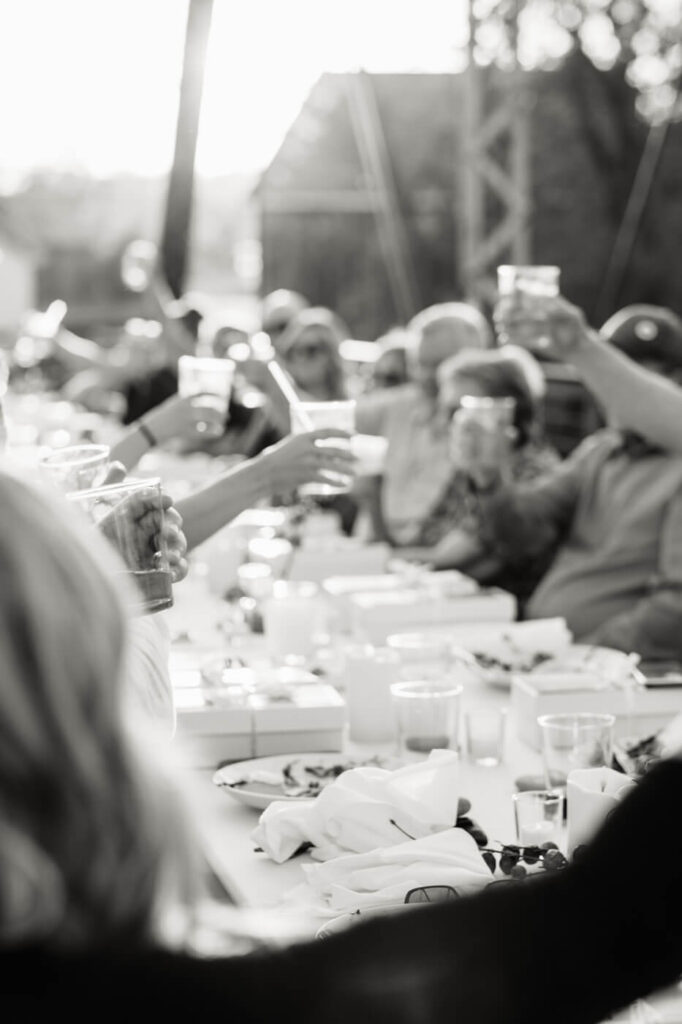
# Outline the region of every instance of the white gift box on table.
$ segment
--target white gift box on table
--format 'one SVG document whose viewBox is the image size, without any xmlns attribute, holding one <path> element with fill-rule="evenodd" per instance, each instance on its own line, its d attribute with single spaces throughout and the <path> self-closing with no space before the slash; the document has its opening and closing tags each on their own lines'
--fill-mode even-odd
<svg viewBox="0 0 682 1024">
<path fill-rule="evenodd" d="M 386 572 L 391 552 L 389 546 L 383 543 L 365 544 L 355 538 L 342 536 L 303 539 L 302 545 L 295 549 L 287 575 L 288 580 L 309 580 L 320 582 L 328 577 L 337 576 L 380 575 Z"/>
<path fill-rule="evenodd" d="M 562 713 L 610 713 L 616 716 L 614 736 L 621 737 L 643 736 L 657 732 L 673 717 L 682 711 L 682 687 L 650 688 L 639 685 L 617 685 L 606 682 L 598 675 L 586 672 L 546 673 L 537 672 L 516 674 L 512 677 L 511 702 L 513 719 L 518 737 L 536 750 L 541 750 L 541 733 L 537 721 L 539 715 Z"/>
<path fill-rule="evenodd" d="M 355 594 L 366 593 L 380 594 L 390 592 L 419 589 L 424 593 L 431 594 L 464 596 L 479 592 L 480 586 L 471 578 L 455 570 L 438 572 L 421 571 L 414 574 L 413 582 L 408 582 L 404 574 L 394 572 L 377 574 L 347 575 L 338 575 L 325 578 L 321 587 L 329 599 L 337 616 L 338 628 L 341 632 L 352 632 L 352 604 L 351 599 Z"/>
<path fill-rule="evenodd" d="M 388 635 L 417 629 L 453 625 L 464 622 L 511 622 L 516 618 L 517 608 L 516 599 L 509 593 L 497 588 L 481 589 L 469 594 L 445 594 L 419 587 L 391 591 L 358 593 L 350 596 L 350 609 L 351 631 L 358 639 L 377 644 L 383 644 Z"/>
<path fill-rule="evenodd" d="M 332 685 L 319 682 L 316 676 L 310 674 L 309 679 L 267 690 L 240 693 L 237 687 L 222 688 L 205 685 L 177 688 L 176 693 L 176 740 L 182 760 L 194 767 L 214 768 L 218 763 L 243 760 L 276 754 L 325 751 L 335 752 L 342 750 L 346 717 L 346 702 Z"/>
</svg>

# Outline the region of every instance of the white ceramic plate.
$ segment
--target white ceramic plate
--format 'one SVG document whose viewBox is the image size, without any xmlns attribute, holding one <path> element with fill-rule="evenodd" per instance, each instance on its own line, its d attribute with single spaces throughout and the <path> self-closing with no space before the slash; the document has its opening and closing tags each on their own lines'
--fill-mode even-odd
<svg viewBox="0 0 682 1024">
<path fill-rule="evenodd" d="M 401 762 L 396 758 L 381 756 L 363 758 L 337 753 L 323 752 L 284 754 L 238 762 L 219 768 L 213 777 L 213 782 L 236 799 L 249 806 L 263 810 L 276 799 L 294 802 L 315 797 L 343 771 L 364 765 L 373 765 L 391 770 L 401 766 Z"/>
<path fill-rule="evenodd" d="M 512 675 L 516 673 L 587 673 L 601 675 L 608 682 L 625 682 L 637 673 L 637 659 L 619 650 L 592 645 L 572 644 L 563 654 L 542 660 L 532 668 L 520 667 L 509 670 L 490 668 L 482 668 L 483 678 L 490 685 L 503 689 L 510 689 Z"/>
</svg>

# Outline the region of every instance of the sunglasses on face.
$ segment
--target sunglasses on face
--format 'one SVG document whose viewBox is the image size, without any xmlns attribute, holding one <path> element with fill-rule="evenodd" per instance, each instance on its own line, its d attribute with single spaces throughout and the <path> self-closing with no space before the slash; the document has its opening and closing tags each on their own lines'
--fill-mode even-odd
<svg viewBox="0 0 682 1024">
<path fill-rule="evenodd" d="M 293 346 L 289 351 L 288 358 L 312 359 L 327 353 L 326 346 L 319 342 L 310 342 L 308 343 L 303 343 Z"/>
<path fill-rule="evenodd" d="M 384 374 L 374 374 L 374 382 L 376 386 L 383 387 L 390 387 L 399 385 L 403 383 L 404 379 L 402 375 L 397 373 L 388 373 Z"/>
</svg>

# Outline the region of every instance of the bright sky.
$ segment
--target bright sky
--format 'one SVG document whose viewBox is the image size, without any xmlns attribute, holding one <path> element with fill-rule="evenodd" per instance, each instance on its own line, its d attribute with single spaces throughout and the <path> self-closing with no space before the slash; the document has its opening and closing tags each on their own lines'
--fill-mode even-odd
<svg viewBox="0 0 682 1024">
<path fill-rule="evenodd" d="M 187 0 L 5 0 L 0 5 L 0 138 L 0 188 L 29 167 L 79 168 L 104 176 L 123 171 L 145 174 L 165 173 L 172 158 L 187 5 Z M 459 70 L 466 38 L 466 0 L 215 0 L 197 160 L 199 174 L 258 170 L 267 164 L 321 72 L 366 69 L 373 71 Z M 541 28 L 544 43 L 560 51 L 564 40 L 552 37 L 551 26 Z M 666 5 L 681 0 L 655 0 Z"/>
</svg>

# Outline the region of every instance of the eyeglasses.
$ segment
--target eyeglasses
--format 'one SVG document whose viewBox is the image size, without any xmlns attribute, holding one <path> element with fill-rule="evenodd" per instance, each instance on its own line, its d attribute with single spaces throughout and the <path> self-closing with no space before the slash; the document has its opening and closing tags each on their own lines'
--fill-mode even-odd
<svg viewBox="0 0 682 1024">
<path fill-rule="evenodd" d="M 404 904 L 421 904 L 445 902 L 460 897 L 456 889 L 448 885 L 431 885 L 414 888 L 408 891 L 404 899 Z"/>
</svg>

